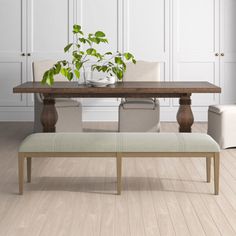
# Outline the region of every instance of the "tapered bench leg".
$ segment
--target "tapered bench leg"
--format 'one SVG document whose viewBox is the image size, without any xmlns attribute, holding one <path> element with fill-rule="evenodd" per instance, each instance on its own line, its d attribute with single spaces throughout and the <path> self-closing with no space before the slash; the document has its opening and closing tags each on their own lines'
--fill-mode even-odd
<svg viewBox="0 0 236 236">
<path fill-rule="evenodd" d="M 206 170 L 207 182 L 210 182 L 211 180 L 211 157 L 207 157 L 206 160 Z"/>
<path fill-rule="evenodd" d="M 215 153 L 214 158 L 214 181 L 215 191 L 215 195 L 218 195 L 219 193 L 219 171 L 220 159 L 220 155 L 219 153 Z"/>
<path fill-rule="evenodd" d="M 19 194 L 21 194 L 22 196 L 23 192 L 24 178 L 24 156 L 23 156 L 19 154 L 18 157 L 18 173 L 19 189 Z"/>
<path fill-rule="evenodd" d="M 117 164 L 116 162 L 117 166 L 117 194 L 119 195 L 121 194 L 122 182 L 121 184 L 122 172 L 122 157 L 121 153 L 117 153 L 116 160 Z"/>
<path fill-rule="evenodd" d="M 30 183 L 31 181 L 31 174 L 32 162 L 32 158 L 31 157 L 27 157 L 27 182 Z"/>
</svg>

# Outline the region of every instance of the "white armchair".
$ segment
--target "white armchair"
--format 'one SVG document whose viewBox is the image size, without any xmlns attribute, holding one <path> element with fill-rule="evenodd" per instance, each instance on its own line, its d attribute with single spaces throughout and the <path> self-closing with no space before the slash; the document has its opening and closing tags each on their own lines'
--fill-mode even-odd
<svg viewBox="0 0 236 236">
<path fill-rule="evenodd" d="M 160 115 L 159 100 L 152 98 L 123 98 L 119 108 L 119 123 L 118 128 L 119 132 L 160 132 Z M 127 64 L 127 68 L 124 76 L 123 81 L 146 81 L 144 82 L 153 81 L 160 81 L 160 67 L 159 63 L 155 62 L 151 62 L 137 61 L 136 65 L 131 63 Z"/>
<path fill-rule="evenodd" d="M 80 102 L 67 98 L 55 98 L 55 106 L 57 110 L 58 114 L 58 120 L 56 124 L 56 132 L 82 132 L 82 106 Z M 35 94 L 34 97 L 34 132 L 42 132 L 43 128 L 40 119 L 41 113 L 43 108 L 42 95 L 40 94 Z M 55 64 L 57 62 L 49 60 L 44 60 L 46 61 L 41 61 L 33 62 L 33 81 L 41 81 L 43 77 L 44 72 Z M 68 81 L 61 75 L 55 76 L 55 81 Z"/>
</svg>

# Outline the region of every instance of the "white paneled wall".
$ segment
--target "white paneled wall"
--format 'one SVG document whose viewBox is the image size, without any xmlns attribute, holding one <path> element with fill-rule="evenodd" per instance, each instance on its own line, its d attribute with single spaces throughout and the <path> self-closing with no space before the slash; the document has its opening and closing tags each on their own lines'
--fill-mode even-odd
<svg viewBox="0 0 236 236">
<path fill-rule="evenodd" d="M 23 82 L 32 80 L 32 71 L 31 67 L 32 61 L 46 59 L 57 59 L 67 57 L 63 52 L 64 45 L 73 40 L 72 29 L 73 23 L 81 24 L 86 33 L 98 30 L 105 31 L 111 44 L 103 46 L 101 50 L 117 51 L 116 50 L 132 52 L 138 60 L 157 61 L 161 63 L 161 81 L 207 81 L 222 86 L 223 92 L 221 96 L 211 94 L 193 95 L 193 110 L 196 120 L 206 120 L 206 112 L 209 104 L 236 102 L 235 86 L 236 82 L 236 29 L 235 25 L 236 17 L 236 0 L 101 0 L 97 1 L 91 0 L 0 0 L 0 30 L 1 34 L 0 41 L 0 120 L 29 120 L 33 119 L 32 96 L 18 95 L 13 95 L 11 90 L 14 86 Z M 119 99 L 109 99 L 81 99 L 84 106 L 84 120 L 117 120 L 117 108 L 119 104 Z M 175 120 L 176 112 L 178 108 L 178 99 L 161 99 L 161 120 Z"/>
<path fill-rule="evenodd" d="M 12 90 L 13 87 L 21 83 L 26 81 L 26 58 L 21 56 L 21 52 L 26 49 L 26 40 L 25 36 L 26 28 L 26 16 L 25 18 L 26 0 L 2 0 L 0 3 L 0 30 L 1 34 L 0 41 L 0 109 L 5 110 L 5 107 L 18 106 L 26 106 L 26 97 L 21 95 L 13 95 Z M 0 121 L 1 119 L 1 112 L 0 114 Z"/>
<path fill-rule="evenodd" d="M 141 0 L 130 0 L 128 1 L 124 1 L 124 27 L 123 42 L 125 51 L 130 51 L 134 53 L 137 60 L 157 61 L 161 63 L 161 81 L 170 81 L 170 0 L 149 0 L 148 2 Z M 170 106 L 170 99 L 161 99 L 161 106 Z M 144 16 L 146 17 L 139 17 Z"/>
<path fill-rule="evenodd" d="M 208 81 L 219 86 L 219 57 L 215 56 L 215 53 L 218 53 L 219 47 L 219 0 L 177 0 L 173 1 L 173 15 L 173 81 Z M 219 103 L 219 96 L 212 94 L 194 94 L 192 97 L 192 102 L 193 106 L 203 106 L 207 107 L 211 104 Z M 174 103 L 175 107 L 178 103 L 175 99 Z"/>
<path fill-rule="evenodd" d="M 221 30 L 220 39 L 221 44 L 220 47 L 220 51 L 224 53 L 223 59 L 221 64 L 220 77 L 221 78 L 220 83 L 222 87 L 223 93 L 222 92 L 221 102 L 226 103 L 236 103 L 236 94 L 235 90 L 236 86 L 236 28 L 235 24 L 236 20 L 236 0 L 225 0 L 221 2 L 220 13 L 221 17 L 220 26 Z"/>
</svg>

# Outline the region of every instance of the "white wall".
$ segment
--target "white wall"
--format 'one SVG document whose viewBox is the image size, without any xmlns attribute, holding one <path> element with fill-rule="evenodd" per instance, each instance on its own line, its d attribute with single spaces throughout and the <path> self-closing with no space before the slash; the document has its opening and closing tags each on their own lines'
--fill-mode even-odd
<svg viewBox="0 0 236 236">
<path fill-rule="evenodd" d="M 37 60 L 59 58 L 64 56 L 63 51 L 65 44 L 73 39 L 71 32 L 73 23 L 81 24 L 85 32 L 103 30 L 107 35 L 111 43 L 102 50 L 116 50 L 132 52 L 138 60 L 157 61 L 161 63 L 161 81 L 200 81 L 204 80 L 223 87 L 223 96 L 211 94 L 200 95 L 193 94 L 193 111 L 196 121 L 207 121 L 207 107 L 212 104 L 236 101 L 235 82 L 236 55 L 235 51 L 236 31 L 232 24 L 236 19 L 236 0 L 59 0 L 0 0 L 0 30 L 5 33 L 0 39 L 0 120 L 33 120 L 32 96 L 12 95 L 12 87 L 22 82 L 32 80 L 31 62 Z M 117 109 L 119 103 L 119 99 L 81 99 L 84 106 L 83 120 L 96 121 L 118 120 Z M 161 121 L 174 121 L 178 107 L 178 99 L 161 99 Z M 32 55 L 24 57 L 20 56 L 23 51 Z M 216 53 L 220 54 L 225 51 L 225 56 L 215 56 Z M 10 32 L 13 23 L 15 31 Z M 52 9 L 56 6 L 56 10 Z"/>
</svg>

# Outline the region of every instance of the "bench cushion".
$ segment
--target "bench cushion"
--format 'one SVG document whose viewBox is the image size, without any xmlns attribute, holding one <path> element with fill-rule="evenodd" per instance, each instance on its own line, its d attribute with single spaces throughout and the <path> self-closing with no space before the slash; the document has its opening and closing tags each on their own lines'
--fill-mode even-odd
<svg viewBox="0 0 236 236">
<path fill-rule="evenodd" d="M 25 138 L 20 147 L 18 152 L 116 152 L 117 150 L 117 133 L 35 133 Z"/>
<path fill-rule="evenodd" d="M 120 139 L 122 143 L 120 146 L 122 146 L 122 151 L 125 152 L 219 152 L 220 150 L 219 146 L 209 135 L 201 133 L 123 133 Z"/>
<path fill-rule="evenodd" d="M 27 137 L 22 143 L 19 149 L 19 152 L 219 152 L 220 150 L 218 145 L 209 135 L 200 133 L 36 133 Z"/>
</svg>

